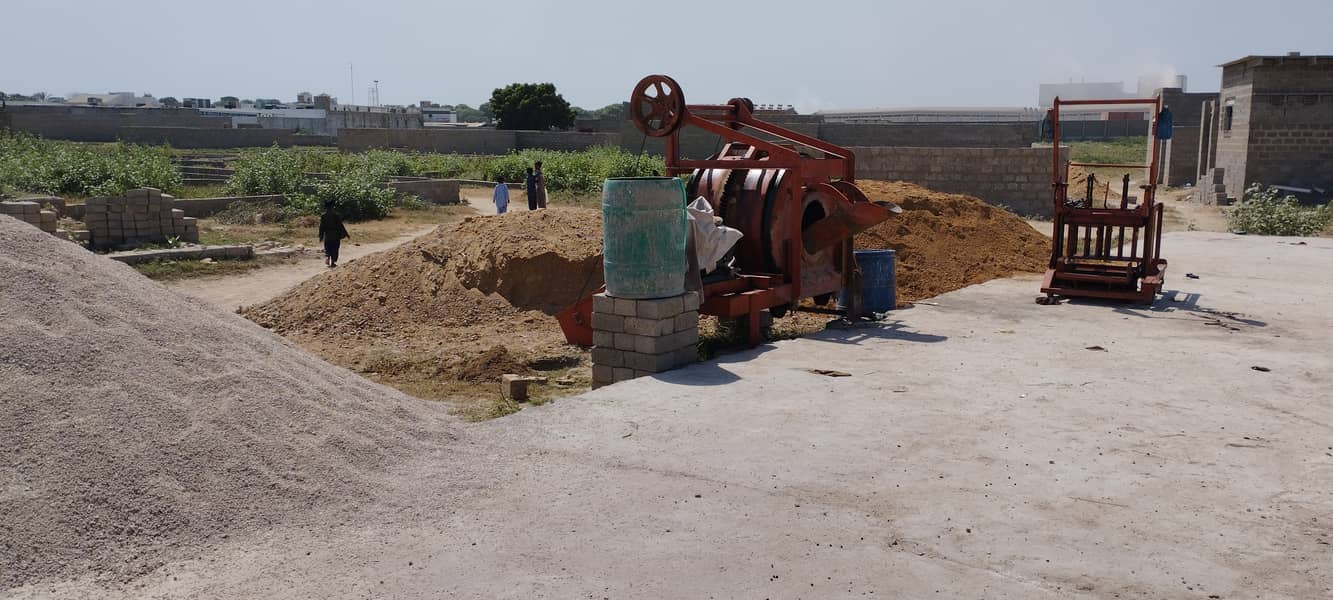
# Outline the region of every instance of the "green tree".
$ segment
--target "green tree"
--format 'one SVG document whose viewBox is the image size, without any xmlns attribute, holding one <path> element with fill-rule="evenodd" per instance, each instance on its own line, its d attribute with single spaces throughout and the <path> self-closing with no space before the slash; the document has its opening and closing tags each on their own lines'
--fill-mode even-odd
<svg viewBox="0 0 1333 600">
<path fill-rule="evenodd" d="M 453 107 L 457 113 L 459 122 L 472 123 L 481 123 L 486 122 L 490 119 L 483 112 L 466 104 L 458 104 Z"/>
<path fill-rule="evenodd" d="M 489 104 L 497 121 L 497 128 L 512 130 L 545 130 L 555 128 L 567 128 L 573 125 L 577 113 L 557 91 L 553 83 L 526 84 L 515 83 L 503 88 L 494 90 Z"/>
</svg>

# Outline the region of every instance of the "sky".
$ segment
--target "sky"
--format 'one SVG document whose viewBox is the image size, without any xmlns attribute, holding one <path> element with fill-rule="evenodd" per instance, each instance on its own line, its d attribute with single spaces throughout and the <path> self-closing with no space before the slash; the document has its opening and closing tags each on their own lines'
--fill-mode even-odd
<svg viewBox="0 0 1333 600">
<path fill-rule="evenodd" d="M 1213 1 L 947 0 L 702 1 L 638 2 L 631 0 L 454 2 L 447 0 L 227 0 L 220 2 L 176 0 L 0 0 L 0 91 L 21 94 L 126 91 L 176 97 L 265 97 L 293 100 L 298 92 L 329 93 L 344 103 L 365 103 L 372 80 L 379 80 L 381 104 L 413 104 L 420 100 L 476 106 L 488 100 L 493 89 L 515 82 L 552 82 L 569 102 L 590 109 L 627 99 L 635 83 L 646 74 L 665 73 L 678 80 L 689 103 L 718 103 L 743 95 L 763 104 L 793 104 L 800 110 L 922 106 L 1035 106 L 1039 82 L 1124 81 L 1131 91 L 1140 75 L 1187 75 L 1189 92 L 1217 90 L 1221 63 L 1251 54 L 1333 54 L 1333 3 L 1326 0 Z"/>
</svg>

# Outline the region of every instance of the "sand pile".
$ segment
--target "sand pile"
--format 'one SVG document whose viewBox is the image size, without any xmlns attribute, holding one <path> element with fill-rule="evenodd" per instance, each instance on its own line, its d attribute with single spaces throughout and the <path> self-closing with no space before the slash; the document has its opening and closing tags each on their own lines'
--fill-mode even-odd
<svg viewBox="0 0 1333 600">
<path fill-rule="evenodd" d="M 553 315 L 602 285 L 601 213 L 590 209 L 561 208 L 532 212 L 518 212 L 498 217 L 471 217 L 454 226 L 445 226 L 393 250 L 362 258 L 307 281 L 272 301 L 243 311 L 247 317 L 289 337 L 334 362 L 395 381 L 453 381 L 480 382 L 496 380 L 504 373 L 524 373 L 529 363 L 564 363 L 579 350 L 567 347 Z"/>
<path fill-rule="evenodd" d="M 1048 238 L 1035 230 L 1020 217 L 970 196 L 940 193 L 910 183 L 860 180 L 856 184 L 872 198 L 890 200 L 901 205 L 905 212 L 857 236 L 856 247 L 894 249 L 897 253 L 897 295 L 899 302 L 910 302 L 1015 273 L 1044 271 L 1049 257 L 1050 243 Z"/>
<path fill-rule="evenodd" d="M 222 536 L 282 522 L 294 522 L 350 510 L 377 489 L 371 480 L 398 457 L 450 436 L 441 410 L 322 362 L 247 321 L 177 295 L 122 265 L 99 257 L 7 217 L 0 217 L 0 486 L 0 590 L 30 582 L 73 576 L 130 578 Z"/>
</svg>

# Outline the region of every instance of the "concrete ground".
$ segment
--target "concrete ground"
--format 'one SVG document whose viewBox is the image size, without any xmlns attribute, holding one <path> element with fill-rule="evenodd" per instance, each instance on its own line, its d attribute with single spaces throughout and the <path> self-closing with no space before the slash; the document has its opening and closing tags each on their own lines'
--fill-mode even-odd
<svg viewBox="0 0 1333 600">
<path fill-rule="evenodd" d="M 121 592 L 132 597 L 547 598 L 1333 598 L 1333 311 L 1333 242 L 1193 232 L 1165 236 L 1170 297 L 1149 308 L 1078 302 L 1046 307 L 1032 303 L 1040 283 L 1033 277 L 992 281 L 901 310 L 885 326 L 824 332 L 647 379 L 631 381 L 464 429 L 464 441 L 386 474 L 382 496 L 355 515 L 330 515 L 327 528 L 284 527 L 232 537 L 194 560 L 172 564 Z M 26 592 L 80 597 L 90 590 L 73 583 Z M 851 376 L 829 378 L 808 369 L 837 369 Z"/>
</svg>

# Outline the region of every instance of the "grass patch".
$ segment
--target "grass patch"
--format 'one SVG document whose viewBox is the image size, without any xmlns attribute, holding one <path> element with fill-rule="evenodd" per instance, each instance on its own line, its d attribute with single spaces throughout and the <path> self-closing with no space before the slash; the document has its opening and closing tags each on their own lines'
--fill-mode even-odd
<svg viewBox="0 0 1333 600">
<path fill-rule="evenodd" d="M 1073 162 L 1140 164 L 1144 163 L 1147 157 L 1148 147 L 1148 138 L 1144 136 L 1118 138 L 1108 141 L 1079 141 L 1066 143 L 1070 148 L 1070 157 Z"/>
<path fill-rule="evenodd" d="M 233 275 L 276 264 L 285 260 L 276 258 L 261 257 L 253 259 L 217 260 L 213 262 L 205 262 L 198 260 L 156 260 L 132 265 L 133 268 L 150 279 L 161 281 L 183 279 L 204 276 Z"/>
</svg>

